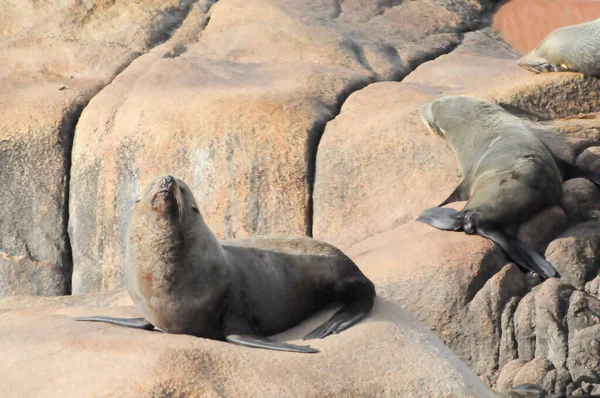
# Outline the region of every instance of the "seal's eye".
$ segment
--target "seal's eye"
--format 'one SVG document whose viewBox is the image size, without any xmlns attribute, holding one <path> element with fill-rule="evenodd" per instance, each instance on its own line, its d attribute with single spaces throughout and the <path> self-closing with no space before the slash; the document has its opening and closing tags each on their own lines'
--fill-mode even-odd
<svg viewBox="0 0 600 398">
<path fill-rule="evenodd" d="M 196 207 L 192 207 L 192 209 L 194 212 L 199 214 L 199 209 Z"/>
</svg>

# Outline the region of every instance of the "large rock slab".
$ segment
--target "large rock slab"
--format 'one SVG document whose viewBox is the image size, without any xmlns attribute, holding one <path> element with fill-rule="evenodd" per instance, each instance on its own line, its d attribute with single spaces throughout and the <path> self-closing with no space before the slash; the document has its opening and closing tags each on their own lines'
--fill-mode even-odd
<svg viewBox="0 0 600 398">
<path fill-rule="evenodd" d="M 112 1 L 104 2 L 81 1 L 39 2 L 9 0 L 0 3 L 0 105 L 2 111 L 0 118 L 0 228 L 0 296 L 19 294 L 58 295 L 71 292 L 72 259 L 67 229 L 68 212 L 67 205 L 72 142 L 75 125 L 82 109 L 90 99 L 133 59 L 167 38 L 189 10 L 193 0 Z"/>
<path fill-rule="evenodd" d="M 28 297 L 0 300 L 0 347 L 4 354 L 0 360 L 3 381 L 0 385 L 0 395 L 47 397 L 115 396 L 258 397 L 354 396 L 384 397 L 395 396 L 464 396 L 490 397 L 494 396 L 471 370 L 432 333 L 405 311 L 389 301 L 378 299 L 373 312 L 366 320 L 338 335 L 310 342 L 321 351 L 310 355 L 255 349 L 190 336 L 141 331 L 97 323 L 75 322 L 72 317 L 95 313 L 102 313 L 117 316 L 139 316 L 122 295 L 85 295 L 57 300 L 34 300 Z M 306 332 L 330 315 L 332 311 L 327 311 L 274 338 L 284 340 L 297 340 Z"/>
<path fill-rule="evenodd" d="M 439 1 L 427 0 L 404 2 L 375 1 L 366 6 L 363 2 L 298 1 L 294 0 L 266 1 L 225 0 L 217 3 L 210 9 L 210 22 L 203 31 L 194 33 L 194 27 L 202 24 L 203 16 L 190 13 L 171 40 L 136 60 L 87 106 L 78 123 L 73 153 L 69 206 L 69 229 L 74 259 L 73 292 L 78 293 L 111 289 L 123 285 L 122 252 L 127 221 L 132 205 L 142 186 L 158 174 L 169 172 L 185 180 L 195 193 L 206 221 L 220 238 L 244 237 L 249 235 L 291 233 L 310 234 L 312 216 L 311 195 L 316 149 L 325 123 L 333 118 L 347 95 L 375 80 L 399 79 L 423 62 L 452 48 L 458 43 L 462 32 L 476 27 L 494 1 Z"/>
<path fill-rule="evenodd" d="M 484 289 L 487 280 L 502 268 L 507 261 L 502 252 L 496 249 L 490 241 L 479 237 L 470 237 L 464 234 L 443 232 L 417 222 L 410 222 L 402 226 L 364 241 L 348 250 L 348 254 L 354 259 L 361 269 L 376 285 L 378 295 L 391 300 L 413 313 L 434 331 L 450 347 L 472 366 L 478 359 L 471 354 L 475 351 L 473 340 L 478 331 L 473 331 L 473 321 L 480 324 L 487 323 L 485 316 L 475 317 L 480 305 L 475 304 L 470 315 L 469 310 L 469 303 L 483 290 L 482 295 L 495 294 L 493 285 Z M 515 277 L 513 269 L 508 279 L 500 277 L 499 283 L 503 284 Z M 482 305 L 487 305 L 485 297 L 481 297 Z M 480 330 L 484 335 L 495 331 Z M 497 305 L 502 308 L 504 303 Z"/>
</svg>

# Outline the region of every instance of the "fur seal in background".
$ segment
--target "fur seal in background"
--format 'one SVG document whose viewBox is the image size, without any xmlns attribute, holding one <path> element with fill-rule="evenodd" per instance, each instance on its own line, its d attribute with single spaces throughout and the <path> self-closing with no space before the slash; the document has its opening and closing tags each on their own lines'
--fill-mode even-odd
<svg viewBox="0 0 600 398">
<path fill-rule="evenodd" d="M 524 383 L 516 386 L 506 391 L 503 391 L 498 395 L 503 398 L 600 398 L 600 395 L 567 395 L 559 393 L 555 394 L 550 394 L 543 388 L 535 384 L 529 383 Z"/>
<path fill-rule="evenodd" d="M 430 130 L 444 138 L 455 152 L 463 177 L 462 181 L 450 196 L 438 206 L 425 211 L 416 219 L 442 230 L 463 231 L 468 234 L 477 234 L 493 241 L 500 246 L 517 265 L 536 272 L 544 279 L 558 275 L 554 267 L 541 256 L 521 242 L 507 233 L 506 227 L 519 224 L 543 208 L 559 203 L 562 191 L 562 178 L 552 155 L 543 144 L 520 120 L 497 105 L 465 96 L 447 96 L 420 106 L 420 115 Z M 450 202 L 469 200 L 461 211 L 441 207 Z"/>
<path fill-rule="evenodd" d="M 550 33 L 540 42 L 536 48 L 518 60 L 518 65 L 535 73 L 556 72 L 563 71 L 580 72 L 587 75 L 600 77 L 600 18 L 590 22 L 559 28 Z"/>
<path fill-rule="evenodd" d="M 144 318 L 116 318 L 99 316 L 76 318 L 83 321 L 101 321 L 123 326 L 150 330 L 156 327 L 167 333 L 186 334 L 259 348 L 306 353 L 319 352 L 311 347 L 272 341 L 264 337 L 281 332 L 297 324 L 315 312 L 334 302 L 341 302 L 345 305 L 322 325 L 305 336 L 304 340 L 324 337 L 347 329 L 365 317 L 373 307 L 375 292 L 374 285 L 347 256 L 331 245 L 303 236 L 280 238 L 257 238 L 219 242 L 203 220 L 191 190 L 184 182 L 167 175 L 156 179 L 150 184 L 136 204 L 129 221 L 125 262 L 127 285 L 130 296 Z"/>
</svg>

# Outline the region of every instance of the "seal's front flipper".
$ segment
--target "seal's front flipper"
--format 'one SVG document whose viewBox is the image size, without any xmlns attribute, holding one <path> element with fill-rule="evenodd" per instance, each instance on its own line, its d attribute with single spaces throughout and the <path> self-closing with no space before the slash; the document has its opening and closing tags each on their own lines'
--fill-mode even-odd
<svg viewBox="0 0 600 398">
<path fill-rule="evenodd" d="M 149 330 L 153 330 L 154 326 L 143 318 L 117 318 L 105 316 L 92 316 L 90 317 L 78 317 L 74 319 L 77 321 L 83 321 L 104 322 L 116 325 L 121 326 L 138 329 Z"/>
<path fill-rule="evenodd" d="M 465 192 L 464 185 L 464 179 L 449 196 L 448 198 L 438 205 L 438 207 L 441 207 L 447 204 L 455 202 L 467 200 L 468 198 Z"/>
<path fill-rule="evenodd" d="M 463 221 L 457 210 L 449 208 L 435 207 L 426 210 L 420 214 L 416 220 L 427 224 L 441 230 L 461 231 L 463 227 Z"/>
<path fill-rule="evenodd" d="M 251 335 L 240 335 L 233 334 L 226 336 L 226 340 L 232 343 L 255 348 L 261 348 L 282 351 L 304 353 L 318 353 L 320 350 L 307 346 L 300 346 L 281 342 L 277 342 Z"/>
<path fill-rule="evenodd" d="M 477 227 L 477 234 L 493 241 L 500 246 L 515 263 L 520 266 L 537 273 L 543 279 L 547 279 L 553 277 L 558 277 L 558 272 L 550 263 L 537 253 L 518 240 L 499 231 L 487 228 Z"/>
</svg>

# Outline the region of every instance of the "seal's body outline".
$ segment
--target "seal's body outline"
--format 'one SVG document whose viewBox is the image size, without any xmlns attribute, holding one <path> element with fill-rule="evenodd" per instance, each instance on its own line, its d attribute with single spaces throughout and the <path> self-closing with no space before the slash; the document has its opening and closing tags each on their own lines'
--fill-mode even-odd
<svg viewBox="0 0 600 398">
<path fill-rule="evenodd" d="M 97 316 L 77 318 L 77 320 L 101 321 L 134 328 L 149 329 L 157 328 L 167 333 L 186 334 L 261 348 L 308 353 L 319 351 L 310 347 L 272 341 L 264 337 L 281 332 L 299 323 L 317 311 L 340 301 L 345 305 L 322 325 L 306 335 L 304 339 L 320 338 L 343 331 L 365 317 L 372 310 L 375 294 L 374 285 L 345 254 L 331 245 L 303 236 L 281 237 L 257 237 L 246 239 L 219 241 L 204 222 L 191 191 L 184 182 L 167 175 L 153 180 L 137 203 L 130 218 L 125 260 L 127 288 L 134 303 L 144 317 L 128 319 Z"/>
<path fill-rule="evenodd" d="M 531 51 L 517 61 L 518 65 L 534 73 L 560 72 L 562 71 L 579 72 L 586 75 L 600 77 L 600 18 L 592 21 L 559 28 L 551 32 Z"/>
<path fill-rule="evenodd" d="M 562 193 L 562 178 L 552 155 L 543 143 L 516 117 L 495 104 L 466 96 L 446 96 L 421 106 L 419 112 L 423 121 L 431 131 L 443 137 L 454 151 L 464 178 L 451 195 L 438 206 L 424 211 L 417 220 L 443 230 L 463 231 L 468 234 L 477 234 L 493 241 L 503 248 L 510 258 L 520 266 L 536 272 L 544 279 L 558 275 L 553 266 L 537 253 L 506 232 L 507 227 L 517 225 L 545 207 L 558 204 Z M 450 203 L 468 200 L 461 211 L 440 207 Z"/>
</svg>

